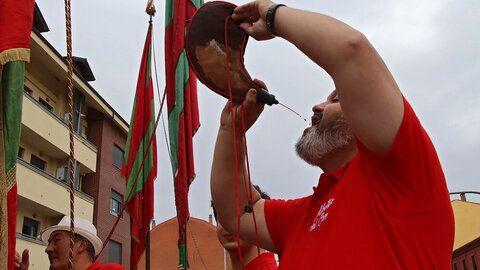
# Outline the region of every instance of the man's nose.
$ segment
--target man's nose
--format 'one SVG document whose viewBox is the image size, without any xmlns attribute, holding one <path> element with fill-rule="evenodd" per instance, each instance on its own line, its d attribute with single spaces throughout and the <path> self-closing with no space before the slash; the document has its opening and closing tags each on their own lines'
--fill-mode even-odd
<svg viewBox="0 0 480 270">
<path fill-rule="evenodd" d="M 45 249 L 45 253 L 47 253 L 48 254 L 51 250 L 52 252 L 52 248 L 50 242 Z"/>
<path fill-rule="evenodd" d="M 314 106 L 313 106 L 312 110 L 315 114 L 315 112 L 320 113 L 322 113 L 324 111 L 326 103 L 324 102 L 319 104 L 318 104 Z"/>
</svg>

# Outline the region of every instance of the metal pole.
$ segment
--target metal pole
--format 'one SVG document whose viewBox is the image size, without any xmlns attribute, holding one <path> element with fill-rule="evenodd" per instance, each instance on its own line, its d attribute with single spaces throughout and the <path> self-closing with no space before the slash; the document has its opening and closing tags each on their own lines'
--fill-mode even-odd
<svg viewBox="0 0 480 270">
<path fill-rule="evenodd" d="M 227 268 L 226 264 L 227 266 L 226 261 L 226 251 L 227 250 L 223 249 L 224 253 L 223 251 L 224 255 L 223 253 L 224 257 L 223 255 L 224 259 L 224 270 L 227 270 Z"/>
<path fill-rule="evenodd" d="M 146 237 L 146 270 L 150 270 L 150 226 L 149 226 Z"/>
</svg>

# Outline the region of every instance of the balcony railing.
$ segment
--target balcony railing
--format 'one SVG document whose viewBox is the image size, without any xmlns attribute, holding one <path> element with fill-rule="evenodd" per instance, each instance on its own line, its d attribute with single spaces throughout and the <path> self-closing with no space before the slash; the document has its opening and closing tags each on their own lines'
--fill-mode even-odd
<svg viewBox="0 0 480 270">
<path fill-rule="evenodd" d="M 70 188 L 69 182 L 59 180 L 53 176 L 31 164 L 20 158 L 17 158 L 17 162 L 34 171 L 54 182 L 68 189 Z M 94 198 L 87 194 L 79 190 L 75 187 L 74 186 L 75 194 L 92 203 L 94 203 Z"/>
<path fill-rule="evenodd" d="M 46 243 L 45 243 L 40 239 L 36 237 L 33 237 L 29 235 L 26 235 L 22 233 L 18 232 L 16 232 L 16 237 L 20 239 L 21 239 L 38 244 L 45 246 L 46 246 Z"/>
<path fill-rule="evenodd" d="M 51 116 L 68 129 L 69 129 L 68 123 L 65 123 L 64 120 L 59 117 L 46 108 L 46 107 L 37 100 L 31 96 L 31 95 L 24 91 L 24 96 L 26 96 L 28 98 L 38 106 L 41 108 Z M 80 133 L 74 131 L 74 133 L 80 140 L 84 142 L 95 151 L 97 151 L 97 147 Z"/>
</svg>

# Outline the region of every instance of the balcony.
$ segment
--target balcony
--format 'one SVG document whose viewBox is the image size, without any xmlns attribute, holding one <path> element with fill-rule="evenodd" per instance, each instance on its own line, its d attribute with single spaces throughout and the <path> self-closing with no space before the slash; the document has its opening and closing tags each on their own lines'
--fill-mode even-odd
<svg viewBox="0 0 480 270">
<path fill-rule="evenodd" d="M 19 200 L 18 208 L 42 208 L 38 210 L 49 215 L 70 215 L 70 200 L 69 187 L 66 182 L 61 181 L 30 164 L 21 159 L 17 159 L 17 180 Z M 93 198 L 77 190 L 75 192 L 75 216 L 90 220 L 93 218 L 94 204 Z M 23 201 L 23 198 L 28 199 Z"/>
<path fill-rule="evenodd" d="M 39 151 L 43 152 L 52 157 L 59 160 L 68 158 L 70 150 L 69 129 L 66 123 L 48 110 L 37 101 L 27 94 L 23 94 L 23 101 L 22 124 L 22 139 L 29 142 L 34 142 Z M 91 173 L 96 171 L 97 148 L 85 138 L 75 133 L 74 138 L 74 143 L 75 159 L 82 165 L 80 174 Z"/>
</svg>

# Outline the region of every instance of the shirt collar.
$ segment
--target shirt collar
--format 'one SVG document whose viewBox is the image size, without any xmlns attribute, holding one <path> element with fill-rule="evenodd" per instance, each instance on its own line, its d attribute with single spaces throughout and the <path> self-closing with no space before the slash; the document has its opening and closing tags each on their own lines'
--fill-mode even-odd
<svg viewBox="0 0 480 270">
<path fill-rule="evenodd" d="M 336 183 L 342 179 L 350 163 L 349 161 L 347 164 L 340 168 L 336 170 L 329 173 L 322 173 L 320 176 L 319 181 L 317 187 L 313 187 L 314 192 L 315 192 L 317 188 L 327 185 L 335 184 Z"/>
<path fill-rule="evenodd" d="M 342 167 L 332 172 L 323 174 L 328 175 L 337 181 L 337 182 L 341 180 L 345 173 L 350 163 L 349 161 L 347 164 L 346 164 Z"/>
</svg>

